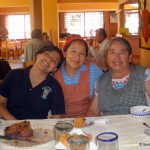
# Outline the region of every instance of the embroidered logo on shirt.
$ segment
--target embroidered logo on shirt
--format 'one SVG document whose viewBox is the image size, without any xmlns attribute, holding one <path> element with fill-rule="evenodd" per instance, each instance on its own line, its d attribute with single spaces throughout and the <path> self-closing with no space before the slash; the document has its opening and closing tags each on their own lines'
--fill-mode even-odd
<svg viewBox="0 0 150 150">
<path fill-rule="evenodd" d="M 52 89 L 50 87 L 46 86 L 45 86 L 41 89 L 43 89 L 43 94 L 41 95 L 42 99 L 45 99 L 43 100 L 47 99 L 48 95 L 48 94 L 52 92 Z"/>
</svg>

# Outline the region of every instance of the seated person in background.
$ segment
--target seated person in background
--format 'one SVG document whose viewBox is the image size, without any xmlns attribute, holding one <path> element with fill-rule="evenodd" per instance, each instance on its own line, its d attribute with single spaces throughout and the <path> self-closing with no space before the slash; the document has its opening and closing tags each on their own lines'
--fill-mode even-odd
<svg viewBox="0 0 150 150">
<path fill-rule="evenodd" d="M 5 119 L 7 120 L 20 119 L 46 119 L 49 111 L 50 109 L 54 118 L 58 117 L 62 117 L 60 115 L 65 113 L 64 100 L 64 98 L 62 90 L 58 82 L 52 77 L 50 73 L 54 71 L 57 67 L 59 67 L 62 61 L 63 57 L 62 53 L 61 53 L 60 49 L 54 46 L 49 46 L 41 49 L 36 53 L 36 60 L 34 64 L 34 65 L 24 69 L 16 69 L 9 72 L 5 79 L 2 83 L 0 89 L 0 116 Z"/>
<path fill-rule="evenodd" d="M 106 32 L 103 28 L 100 28 L 96 30 L 96 40 L 99 44 L 99 48 L 97 51 L 96 48 L 93 47 L 93 41 L 92 37 L 89 41 L 89 45 L 90 45 L 89 49 L 91 54 L 94 58 L 94 62 L 98 65 L 96 66 L 100 67 L 105 73 L 108 69 L 105 58 L 105 52 L 107 48 L 109 42 L 109 38 L 108 40 Z"/>
<path fill-rule="evenodd" d="M 42 48 L 43 47 L 50 45 L 50 44 L 44 41 L 43 41 L 42 37 L 42 33 L 41 29 L 34 29 L 31 34 L 31 38 L 33 38 L 25 45 L 24 54 L 24 60 L 27 61 L 33 61 L 35 60 L 35 56 L 36 52 Z"/>
<path fill-rule="evenodd" d="M 99 112 L 99 111 L 104 115 L 111 115 L 128 114 L 130 110 L 130 107 L 137 105 L 148 105 L 148 100 L 150 103 L 150 69 L 134 65 L 131 64 L 132 53 L 132 49 L 130 44 L 124 38 L 118 37 L 111 40 L 110 43 L 107 53 L 107 62 L 110 69 L 111 70 L 106 73 L 105 73 L 97 80 L 96 85 L 96 89 L 95 96 L 93 102 L 90 107 L 90 112 L 96 114 L 100 113 Z M 99 105 L 99 109 L 98 108 Z"/>
<path fill-rule="evenodd" d="M 86 42 L 82 37 L 78 35 L 74 35 L 68 37 L 64 46 L 63 52 L 64 54 L 65 60 L 61 67 L 54 75 L 55 77 L 61 85 L 64 95 L 66 113 L 65 117 L 82 117 L 87 116 L 87 113 L 92 100 L 92 97 L 94 93 L 94 87 L 96 79 L 102 74 L 102 72 L 95 64 L 87 62 L 86 60 L 88 52 L 88 46 Z"/>
<path fill-rule="evenodd" d="M 52 41 L 49 40 L 49 36 L 48 36 L 47 32 L 43 32 L 42 35 L 43 41 L 44 41 L 50 45 L 53 45 Z"/>
<path fill-rule="evenodd" d="M 71 33 L 67 33 L 67 29 L 65 28 L 64 28 L 61 33 L 60 36 L 60 38 L 67 38 L 70 34 Z"/>
</svg>

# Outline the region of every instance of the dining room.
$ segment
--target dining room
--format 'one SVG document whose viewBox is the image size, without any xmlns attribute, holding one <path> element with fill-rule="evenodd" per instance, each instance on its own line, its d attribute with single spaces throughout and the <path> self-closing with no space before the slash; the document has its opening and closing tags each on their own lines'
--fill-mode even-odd
<svg viewBox="0 0 150 150">
<path fill-rule="evenodd" d="M 67 31 L 74 34 L 79 34 L 83 37 L 88 41 L 89 37 L 95 36 L 95 30 L 100 27 L 105 29 L 107 33 L 108 37 L 123 36 L 128 40 L 129 40 L 133 48 L 133 63 L 143 66 L 149 66 L 149 52 L 148 48 L 149 42 L 142 46 L 141 43 L 142 37 L 140 37 L 140 31 L 139 14 L 138 9 L 139 11 L 140 3 L 136 0 L 127 0 L 125 1 L 121 0 L 101 1 L 97 0 L 93 1 L 88 0 L 87 2 L 80 0 L 76 1 L 72 1 L 58 0 L 52 2 L 44 0 L 43 1 L 39 0 L 38 1 L 30 0 L 24 0 L 22 4 L 17 0 L 12 3 L 6 1 L 0 0 L 1 5 L 0 10 L 1 30 L 0 28 L 1 39 L 10 43 L 14 43 L 14 48 L 9 48 L 7 56 L 6 55 L 6 49 L 2 54 L 2 58 L 13 59 L 17 59 L 23 54 L 24 46 L 29 39 L 31 38 L 30 33 L 32 29 L 37 28 L 41 28 L 43 31 L 48 33 L 50 40 L 61 48 L 64 46 L 65 38 L 60 38 L 60 35 L 64 28 L 67 28 Z M 126 28 L 129 30 L 129 34 L 123 33 Z M 132 24 L 135 22 L 137 25 L 133 29 Z M 9 34 L 4 31 L 7 27 Z M 66 18 L 75 18 L 73 19 L 69 19 L 70 23 Z M 92 21 L 92 16 L 95 16 L 93 20 Z M 18 30 L 15 29 L 15 25 L 16 26 Z M 17 24 L 14 22 L 19 21 Z M 16 46 L 16 40 L 18 44 Z M 9 49 L 14 49 L 10 51 Z M 1 44 L 1 46 L 5 44 Z"/>
<path fill-rule="evenodd" d="M 132 48 L 132 60 L 127 56 L 129 46 L 122 51 L 121 43 L 114 41 L 119 45 L 120 55 L 117 52 L 112 64 L 118 66 L 118 62 L 123 64 L 124 60 L 116 62 L 117 58 L 126 58 L 127 63 L 132 63 L 141 67 L 146 67 L 150 68 L 150 37 L 145 33 L 149 32 L 149 26 L 143 27 L 144 18 L 149 16 L 148 11 L 150 12 L 150 5 L 149 0 L 20 0 L 0 0 L 0 58 L 8 61 L 12 69 L 19 68 L 18 72 L 12 71 L 2 86 L 0 90 L 0 102 L 0 114 L 4 115 L 0 120 L 0 150 L 20 150 L 24 149 L 33 150 L 121 150 L 150 150 L 150 107 L 145 105 L 145 101 L 148 95 L 150 85 L 145 87 L 146 81 L 150 81 L 150 75 L 146 80 L 139 75 L 143 74 L 142 69 L 137 72 L 133 72 L 130 84 L 125 85 L 125 93 L 127 88 L 127 94 L 123 93 L 122 89 L 115 89 L 116 91 L 109 91 L 114 87 L 105 84 L 101 86 L 93 85 L 94 94 L 91 96 L 91 84 L 95 77 L 89 79 L 89 84 L 85 84 L 91 72 L 91 68 L 83 75 L 81 83 L 78 86 L 78 91 L 73 90 L 73 86 L 75 87 L 77 81 L 73 80 L 75 85 L 71 83 L 71 79 L 66 74 L 62 89 L 65 94 L 66 90 L 71 89 L 76 97 L 72 96 L 68 91 L 69 96 L 79 100 L 86 95 L 85 101 L 90 97 L 92 97 L 93 102 L 95 97 L 108 96 L 110 100 L 108 106 L 102 103 L 95 103 L 89 106 L 89 114 L 82 116 L 78 115 L 75 117 L 65 117 L 64 111 L 64 106 L 62 102 L 62 93 L 59 85 L 55 84 L 55 80 L 51 79 L 52 83 L 47 81 L 47 77 L 48 71 L 45 66 L 52 66 L 56 68 L 51 68 L 51 74 L 57 70 L 57 65 L 61 59 L 61 53 L 58 53 L 58 49 L 65 50 L 66 61 L 69 60 L 69 56 L 73 55 L 74 58 L 79 57 L 84 58 L 88 51 L 82 51 L 78 53 L 69 54 L 69 49 L 65 49 L 67 44 L 78 43 L 78 48 L 83 47 L 90 47 L 89 42 L 93 38 L 93 46 L 97 48 L 101 45 L 96 41 L 96 33 L 97 29 L 101 28 L 105 29 L 108 38 L 113 39 L 122 38 L 126 40 L 125 42 L 130 44 Z M 34 29 L 40 29 L 48 35 L 49 39 L 55 46 L 42 49 L 40 53 L 36 53 L 36 59 L 35 63 L 30 64 L 30 67 L 25 67 L 24 50 L 27 43 L 32 39 L 31 34 Z M 32 113 L 36 116 L 48 110 L 49 105 L 54 107 L 48 112 L 48 116 L 31 118 L 24 117 L 17 119 L 19 112 L 21 112 L 22 116 Z M 1 105 L 6 105 L 6 98 L 9 94 L 13 96 L 11 103 L 8 103 L 8 111 L 14 110 L 15 113 L 10 114 L 7 110 L 3 112 L 4 108 Z M 47 64 L 45 60 L 49 55 L 54 65 Z M 112 109 L 119 112 L 118 114 L 110 114 L 106 115 L 103 113 L 108 113 Z M 81 35 L 76 37 L 67 43 L 69 35 Z M 50 99 L 55 99 L 51 102 L 47 102 L 50 94 L 54 93 Z M 112 56 L 115 53 L 113 47 L 109 49 Z M 77 101 L 71 108 L 78 109 Z M 59 82 L 63 80 L 62 76 L 58 76 Z M 118 97 L 116 103 L 113 103 L 114 97 Z M 21 69 L 25 70 L 21 78 Z M 138 106 L 132 106 L 133 100 Z M 104 108 L 101 113 L 101 104 L 103 104 Z M 84 95 L 86 89 L 90 94 Z M 98 74 L 95 68 L 93 75 Z M 103 92 L 98 93 L 100 88 L 103 89 Z M 97 109 L 99 109 L 98 114 L 94 114 Z M 29 73 L 31 67 L 33 75 Z M 80 96 L 77 92 L 84 92 Z M 62 108 L 58 107 L 59 103 L 63 106 Z M 122 113 L 125 108 L 127 113 Z M 84 109 L 86 103 L 81 106 Z M 94 110 L 90 109 L 96 105 Z M 146 9 L 146 14 L 142 14 Z M 127 81 L 129 76 L 125 76 Z M 32 82 L 27 79 L 32 78 Z M 63 86 L 67 82 L 68 86 Z M 91 111 L 94 115 L 90 116 Z M 52 52 L 48 51 L 53 48 Z M 17 100 L 18 104 L 14 105 Z M 28 104 L 29 108 L 25 109 Z M 81 70 L 85 70 L 84 66 Z M 77 74 L 76 78 L 80 78 Z M 141 103 L 140 99 L 144 99 Z M 36 100 L 39 100 L 37 105 Z M 22 98 L 20 95 L 23 93 Z"/>
</svg>

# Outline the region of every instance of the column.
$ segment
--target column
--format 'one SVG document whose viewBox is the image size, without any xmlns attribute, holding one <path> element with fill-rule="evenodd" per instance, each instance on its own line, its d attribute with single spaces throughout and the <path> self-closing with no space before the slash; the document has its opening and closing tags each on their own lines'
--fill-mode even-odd
<svg viewBox="0 0 150 150">
<path fill-rule="evenodd" d="M 42 0 L 42 27 L 43 31 L 48 33 L 50 38 L 54 44 L 58 45 L 58 19 L 57 4 L 57 0 Z"/>
<path fill-rule="evenodd" d="M 30 12 L 31 16 L 30 14 L 31 18 L 30 16 L 31 22 L 31 31 L 36 28 L 41 29 L 42 29 L 42 5 L 41 7 L 42 3 L 41 5 L 41 0 L 30 0 Z"/>
</svg>

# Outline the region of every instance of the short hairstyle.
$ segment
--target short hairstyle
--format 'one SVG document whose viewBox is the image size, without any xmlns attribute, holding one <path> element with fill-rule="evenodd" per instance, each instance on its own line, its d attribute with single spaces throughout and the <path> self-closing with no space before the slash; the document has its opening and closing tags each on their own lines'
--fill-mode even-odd
<svg viewBox="0 0 150 150">
<path fill-rule="evenodd" d="M 42 30 L 40 29 L 34 29 L 31 33 L 31 38 L 35 38 L 40 39 L 42 38 Z"/>
<path fill-rule="evenodd" d="M 107 34 L 105 30 L 106 29 L 100 28 L 96 30 L 96 33 L 97 31 L 100 36 L 102 35 L 104 38 L 107 38 Z"/>
<path fill-rule="evenodd" d="M 132 55 L 132 48 L 130 44 L 125 38 L 121 37 L 114 37 L 116 38 L 112 38 L 110 41 L 107 52 L 108 52 L 108 51 L 110 47 L 114 42 L 118 42 L 124 46 L 127 50 L 130 56 L 131 53 Z"/>
</svg>

